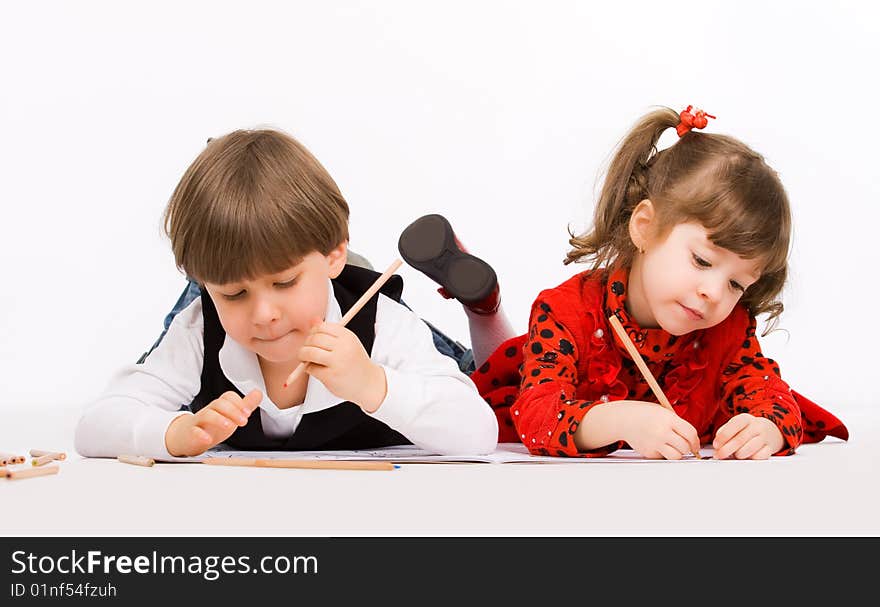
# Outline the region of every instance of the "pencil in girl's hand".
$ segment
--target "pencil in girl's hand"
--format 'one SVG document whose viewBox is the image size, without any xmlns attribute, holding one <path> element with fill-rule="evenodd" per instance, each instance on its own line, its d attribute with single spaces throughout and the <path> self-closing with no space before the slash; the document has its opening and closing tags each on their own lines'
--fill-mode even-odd
<svg viewBox="0 0 880 607">
<path fill-rule="evenodd" d="M 400 259 L 396 259 L 389 267 L 356 302 L 341 319 L 340 325 L 344 327 L 357 313 L 379 290 L 403 263 Z M 301 362 L 288 377 L 283 387 L 286 388 L 296 380 L 305 369 L 307 363 Z"/>
<path fill-rule="evenodd" d="M 663 392 L 656 380 L 651 373 L 638 350 L 627 334 L 625 330 L 616 315 L 612 314 L 608 319 L 609 323 L 624 345 L 637 367 L 644 377 L 661 406 L 675 413 L 674 409 Z M 698 450 L 693 454 L 697 460 L 702 459 Z"/>
</svg>

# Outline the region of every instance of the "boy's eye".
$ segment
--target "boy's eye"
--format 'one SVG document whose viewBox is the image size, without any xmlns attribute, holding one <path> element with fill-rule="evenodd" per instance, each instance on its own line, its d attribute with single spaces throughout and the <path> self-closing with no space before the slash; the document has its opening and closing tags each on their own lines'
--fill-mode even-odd
<svg viewBox="0 0 880 607">
<path fill-rule="evenodd" d="M 692 253 L 695 264 L 701 267 L 711 267 L 711 263 L 697 255 L 698 254 L 693 254 Z"/>
<path fill-rule="evenodd" d="M 280 288 L 287 288 L 291 287 L 295 285 L 298 279 L 298 277 L 294 277 L 293 279 L 283 282 L 276 282 L 275 285 L 276 286 Z"/>
<path fill-rule="evenodd" d="M 231 295 L 223 294 L 224 299 L 228 300 L 229 301 L 234 301 L 240 299 L 242 299 L 246 293 L 245 289 Z"/>
</svg>

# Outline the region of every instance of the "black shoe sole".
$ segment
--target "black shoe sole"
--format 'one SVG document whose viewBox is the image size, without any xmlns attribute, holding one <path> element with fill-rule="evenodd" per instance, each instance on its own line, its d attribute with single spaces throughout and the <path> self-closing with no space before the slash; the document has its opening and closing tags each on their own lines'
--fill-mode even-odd
<svg viewBox="0 0 880 607">
<path fill-rule="evenodd" d="M 454 232 L 448 221 L 442 215 L 432 214 L 421 217 L 408 226 L 402 233 L 398 242 L 398 250 L 405 261 L 411 266 L 425 274 L 444 288 L 448 294 L 465 304 L 481 302 L 493 292 L 497 284 L 497 276 L 492 267 L 481 259 L 462 251 L 456 244 Z"/>
</svg>

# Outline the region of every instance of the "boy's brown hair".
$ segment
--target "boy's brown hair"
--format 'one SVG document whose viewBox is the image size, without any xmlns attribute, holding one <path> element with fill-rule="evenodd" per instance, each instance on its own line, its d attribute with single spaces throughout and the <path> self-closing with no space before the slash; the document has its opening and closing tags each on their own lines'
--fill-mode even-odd
<svg viewBox="0 0 880 607">
<path fill-rule="evenodd" d="M 762 265 L 761 277 L 746 290 L 741 300 L 753 314 L 767 313 L 771 329 L 784 306 L 777 300 L 786 280 L 791 221 L 788 197 L 775 171 L 766 164 L 762 156 L 738 140 L 728 136 L 690 131 L 669 148 L 658 152 L 656 146 L 663 132 L 678 125 L 680 114 L 669 108 L 662 108 L 645 115 L 623 139 L 607 170 L 591 230 L 579 236 L 570 233 L 572 248 L 564 263 L 591 259 L 593 267 L 631 267 L 636 251 L 630 238 L 628 224 L 634 208 L 644 199 L 651 199 L 659 219 L 659 236 L 683 221 L 697 221 L 705 227 L 712 242 L 747 259 L 758 259 Z"/>
<path fill-rule="evenodd" d="M 317 251 L 325 255 L 348 238 L 349 208 L 335 182 L 312 154 L 291 136 L 278 130 L 263 129 L 259 130 L 238 130 L 209 141 L 206 147 L 187 169 L 170 198 L 164 217 L 165 230 L 170 239 L 177 266 L 189 276 L 201 283 L 223 284 L 252 279 L 260 275 L 277 273 L 296 264 L 307 254 Z"/>
</svg>

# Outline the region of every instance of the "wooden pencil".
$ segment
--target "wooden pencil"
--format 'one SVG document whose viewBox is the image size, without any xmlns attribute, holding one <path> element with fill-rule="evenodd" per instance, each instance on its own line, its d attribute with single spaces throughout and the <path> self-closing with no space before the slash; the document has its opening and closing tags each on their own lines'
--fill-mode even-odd
<svg viewBox="0 0 880 607">
<path fill-rule="evenodd" d="M 6 478 L 11 479 L 21 479 L 33 477 L 57 474 L 59 470 L 59 465 L 51 465 L 48 466 L 13 469 L 6 468 Z"/>
<path fill-rule="evenodd" d="M 23 463 L 25 462 L 25 457 L 21 455 L 12 454 L 0 452 L 0 466 L 5 465 L 13 465 Z"/>
<path fill-rule="evenodd" d="M 53 455 L 55 460 L 62 460 L 66 459 L 66 453 L 62 452 L 56 452 L 44 450 L 32 449 L 29 451 L 30 457 L 42 457 L 48 455 Z"/>
<path fill-rule="evenodd" d="M 675 411 L 647 366 L 635 345 L 629 337 L 616 315 L 611 315 L 608 319 L 609 323 L 624 345 L 641 373 L 644 377 L 658 401 L 660 405 L 675 413 Z M 697 460 L 701 460 L 699 450 L 693 453 Z"/>
<path fill-rule="evenodd" d="M 132 455 L 128 455 L 125 454 L 117 456 L 117 460 L 120 462 L 129 464 L 142 466 L 149 467 L 153 466 L 155 463 L 154 459 L 144 456 Z"/>
<path fill-rule="evenodd" d="M 356 302 L 343 317 L 340 322 L 340 326 L 345 326 L 357 313 L 379 290 L 402 264 L 401 260 L 397 258 L 388 268 Z M 301 362 L 287 378 L 283 388 L 285 388 L 291 385 L 304 371 L 307 363 Z"/>
<path fill-rule="evenodd" d="M 333 460 L 295 460 L 273 459 L 240 458 L 234 457 L 227 458 L 221 457 L 212 457 L 201 461 L 205 464 L 227 466 L 242 466 L 272 468 L 328 469 L 341 470 L 392 470 L 396 468 L 392 461 L 355 461 Z"/>
<path fill-rule="evenodd" d="M 55 453 L 48 453 L 38 457 L 32 457 L 31 464 L 34 466 L 41 466 L 48 463 L 56 460 Z"/>
</svg>

